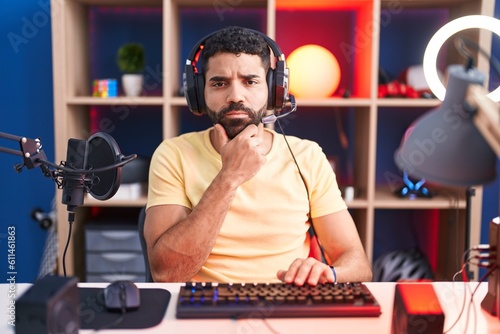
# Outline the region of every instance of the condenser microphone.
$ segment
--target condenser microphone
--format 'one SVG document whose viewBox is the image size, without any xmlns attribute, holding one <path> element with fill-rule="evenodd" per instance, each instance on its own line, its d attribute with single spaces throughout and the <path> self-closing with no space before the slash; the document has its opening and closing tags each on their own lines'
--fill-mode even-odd
<svg viewBox="0 0 500 334">
<path fill-rule="evenodd" d="M 66 160 L 64 164 L 65 168 L 60 170 L 62 193 L 62 203 L 67 205 L 68 211 L 75 212 L 77 207 L 83 205 L 85 188 L 89 181 L 85 179 L 86 175 L 84 171 L 87 165 L 86 160 L 88 141 L 70 138 L 68 141 Z"/>
<path fill-rule="evenodd" d="M 87 140 L 82 140 L 70 138 L 68 141 L 68 145 L 66 161 L 63 166 L 55 166 L 60 181 L 60 186 L 63 190 L 62 203 L 66 205 L 69 212 L 75 212 L 78 206 L 84 205 L 84 196 L 86 192 L 98 200 L 107 200 L 114 196 L 121 184 L 122 166 L 124 165 L 137 157 L 137 155 L 124 156 L 121 152 L 115 140 L 109 134 L 102 132 L 98 132 L 93 135 Z M 46 163 L 54 167 L 54 165 L 44 161 Z"/>
<path fill-rule="evenodd" d="M 280 119 L 287 116 L 296 111 L 297 107 L 296 101 L 294 96 L 290 94 L 288 97 L 287 102 L 289 102 L 291 106 L 291 109 L 286 112 L 277 114 L 273 114 L 263 117 L 261 121 L 264 124 L 272 124 L 276 122 L 276 120 Z"/>
</svg>

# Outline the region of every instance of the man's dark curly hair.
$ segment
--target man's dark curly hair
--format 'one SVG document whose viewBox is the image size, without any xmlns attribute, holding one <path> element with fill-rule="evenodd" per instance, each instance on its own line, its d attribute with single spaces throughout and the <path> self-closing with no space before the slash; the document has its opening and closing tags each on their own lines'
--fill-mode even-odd
<svg viewBox="0 0 500 334">
<path fill-rule="evenodd" d="M 208 39 L 206 40 L 202 53 L 201 51 L 202 65 L 202 72 L 206 74 L 208 59 L 217 54 L 224 53 L 232 53 L 236 55 L 243 53 L 254 55 L 258 55 L 261 59 L 265 70 L 267 71 L 270 66 L 270 51 L 269 46 L 264 38 L 258 34 L 250 30 L 241 27 L 231 26 L 218 31 Z"/>
</svg>

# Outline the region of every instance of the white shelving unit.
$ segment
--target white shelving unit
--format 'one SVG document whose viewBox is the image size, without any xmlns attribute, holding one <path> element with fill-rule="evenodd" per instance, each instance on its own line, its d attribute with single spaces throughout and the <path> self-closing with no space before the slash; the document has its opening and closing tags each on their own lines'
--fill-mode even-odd
<svg viewBox="0 0 500 334">
<path fill-rule="evenodd" d="M 250 8 L 262 10 L 265 15 L 265 32 L 273 38 L 283 36 L 285 28 L 278 23 L 284 11 L 307 11 L 310 6 L 327 7 L 328 11 L 347 11 L 356 16 L 354 31 L 363 32 L 365 39 L 357 51 L 359 71 L 355 72 L 353 78 L 357 86 L 357 92 L 349 98 L 333 97 L 326 99 L 298 99 L 298 105 L 302 108 L 349 108 L 354 111 L 355 140 L 353 170 L 356 198 L 348 204 L 354 217 L 362 240 L 369 258 L 373 258 L 375 219 L 377 210 L 429 210 L 438 209 L 443 212 L 443 220 L 454 211 L 449 198 L 442 195 L 429 200 L 412 200 L 400 199 L 393 195 L 393 189 L 381 184 L 376 180 L 377 151 L 385 149 L 377 141 L 377 132 L 384 124 L 378 124 L 380 108 L 432 108 L 440 104 L 438 100 L 430 99 L 377 98 L 380 55 L 380 16 L 397 5 L 397 10 L 442 9 L 448 11 L 450 19 L 469 14 L 493 15 L 494 1 L 456 0 L 401 0 L 396 3 L 388 0 L 333 1 L 259 0 L 227 1 L 216 2 L 207 0 L 52 0 L 51 4 L 54 81 L 54 105 L 56 160 L 62 161 L 66 159 L 67 142 L 69 138 L 85 139 L 89 136 L 90 122 L 89 111 L 94 106 L 144 106 L 157 108 L 162 118 L 162 138 L 174 137 L 180 133 L 180 114 L 186 112 L 186 100 L 178 96 L 181 64 L 180 53 L 172 50 L 179 50 L 183 36 L 181 29 L 181 13 L 187 9 L 205 10 L 209 16 L 222 12 L 226 15 L 238 15 L 240 11 Z M 102 99 L 91 96 L 92 79 L 89 72 L 91 67 L 89 13 L 91 7 L 150 7 L 161 9 L 163 18 L 161 35 L 163 79 L 161 96 L 146 96 L 135 98 L 120 97 L 113 99 Z M 98 207 L 104 210 L 115 207 L 143 207 L 147 198 L 132 201 L 112 200 L 101 202 L 87 197 L 85 207 L 79 209 L 75 223 L 74 238 L 82 233 L 81 227 L 87 219 L 90 207 Z M 58 203 L 57 211 L 60 271 L 62 271 L 62 254 L 66 241 L 68 229 L 66 207 Z M 81 274 L 81 245 L 76 241 L 70 245 L 66 261 L 69 274 Z M 491 41 L 487 32 L 480 32 L 472 36 L 485 50 L 489 50 Z M 461 229 L 465 221 L 465 201 L 463 195 L 458 204 Z M 480 226 L 472 225 L 471 244 L 478 243 Z M 452 62 L 459 57 L 455 51 L 449 49 L 447 63 Z M 479 68 L 488 73 L 488 64 L 479 57 Z M 440 268 L 438 277 L 447 276 Z M 193 22 L 193 29 L 197 29 L 197 22 Z M 422 24 L 426 24 L 426 18 L 422 17 Z M 477 205 L 473 214 L 477 217 Z"/>
</svg>

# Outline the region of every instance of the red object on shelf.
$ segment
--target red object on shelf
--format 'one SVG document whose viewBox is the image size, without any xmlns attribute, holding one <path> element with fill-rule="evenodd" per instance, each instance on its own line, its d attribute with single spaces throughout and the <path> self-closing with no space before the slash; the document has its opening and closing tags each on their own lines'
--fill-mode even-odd
<svg viewBox="0 0 500 334">
<path fill-rule="evenodd" d="M 362 8 L 362 7 L 371 9 L 373 6 L 373 1 L 356 1 L 334 0 L 276 0 L 276 9 L 351 9 Z"/>
<path fill-rule="evenodd" d="M 378 92 L 378 98 L 393 97 L 418 98 L 420 97 L 420 94 L 413 89 L 413 87 L 407 85 L 407 84 L 396 81 L 393 81 L 387 84 L 383 84 L 379 85 Z"/>
</svg>

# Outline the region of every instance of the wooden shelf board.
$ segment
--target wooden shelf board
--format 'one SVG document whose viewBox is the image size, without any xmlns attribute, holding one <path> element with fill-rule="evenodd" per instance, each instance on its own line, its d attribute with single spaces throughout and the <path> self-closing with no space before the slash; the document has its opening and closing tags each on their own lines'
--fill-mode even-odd
<svg viewBox="0 0 500 334">
<path fill-rule="evenodd" d="M 106 201 L 97 200 L 90 196 L 86 196 L 84 202 L 84 206 L 89 207 L 91 206 L 96 207 L 141 207 L 145 205 L 147 201 L 147 197 L 143 196 L 137 199 L 132 200 L 116 199 L 112 198 Z"/>
<path fill-rule="evenodd" d="M 299 108 L 302 107 L 369 107 L 371 103 L 370 99 L 366 98 L 336 98 L 314 99 L 301 99 L 297 98 L 296 100 Z M 175 96 L 170 98 L 170 104 L 174 106 L 187 106 L 186 98 L 182 97 Z"/>
<path fill-rule="evenodd" d="M 432 108 L 437 106 L 441 104 L 441 101 L 437 99 L 422 99 L 400 98 L 384 98 L 376 100 L 379 107 L 403 107 L 407 108 L 410 107 L 425 107 Z"/>
<path fill-rule="evenodd" d="M 375 196 L 373 204 L 375 209 L 456 209 L 457 207 L 454 198 L 443 195 L 437 195 L 431 198 L 418 198 L 414 199 L 404 198 L 398 198 L 389 188 L 378 188 L 375 192 Z M 458 209 L 465 209 L 466 205 L 465 199 L 460 195 L 458 203 Z"/>
<path fill-rule="evenodd" d="M 122 7 L 126 6 L 143 7 L 147 7 L 154 6 L 161 7 L 163 0 L 71 0 L 74 2 L 92 6 L 113 6 Z"/>
<path fill-rule="evenodd" d="M 185 97 L 179 97 L 175 96 L 177 97 L 171 97 L 170 100 L 170 104 L 174 106 L 187 106 L 187 102 Z"/>
<path fill-rule="evenodd" d="M 348 201 L 346 201 L 346 205 L 348 206 L 348 209 L 366 209 L 368 205 L 368 201 L 365 199 L 361 199 L 355 198 L 355 199 Z"/>
<path fill-rule="evenodd" d="M 300 109 L 301 106 L 308 107 L 369 107 L 371 103 L 370 99 L 366 98 L 336 98 L 314 99 L 305 99 L 297 98 L 297 104 Z"/>
<path fill-rule="evenodd" d="M 397 4 L 405 8 L 441 8 L 446 7 L 455 6 L 469 2 L 472 0 L 442 0 L 438 1 L 432 0 L 399 0 Z M 395 4 L 393 0 L 381 0 L 381 8 L 393 8 Z"/>
<path fill-rule="evenodd" d="M 160 106 L 163 105 L 164 101 L 163 97 L 160 96 L 156 97 L 124 97 L 106 98 L 92 97 L 70 97 L 66 99 L 66 103 L 72 105 L 156 105 Z"/>
<path fill-rule="evenodd" d="M 223 7 L 229 9 L 233 9 L 237 7 L 240 8 L 266 8 L 267 4 L 267 0 L 249 0 L 234 2 L 228 2 L 222 1 L 218 4 L 212 0 L 173 0 L 172 2 L 182 7 L 209 7 L 214 8 L 214 6 L 218 6 Z"/>
</svg>

